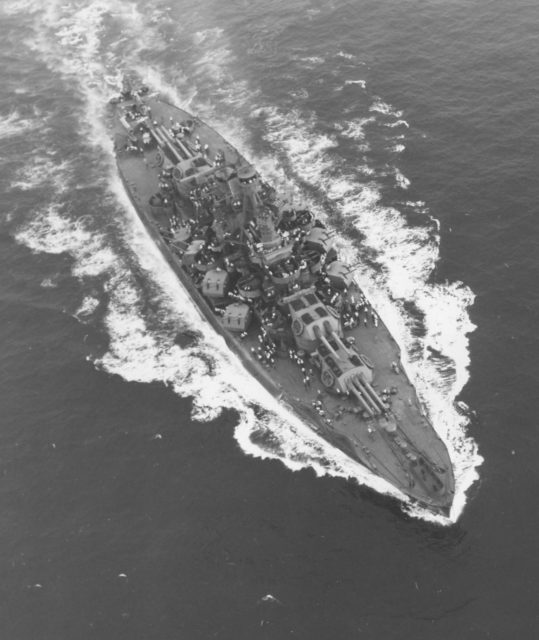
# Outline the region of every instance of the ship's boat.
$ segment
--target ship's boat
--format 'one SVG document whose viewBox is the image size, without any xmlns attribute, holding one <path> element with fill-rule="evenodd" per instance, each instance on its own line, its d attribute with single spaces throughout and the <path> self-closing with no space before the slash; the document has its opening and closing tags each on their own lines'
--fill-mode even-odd
<svg viewBox="0 0 539 640">
<path fill-rule="evenodd" d="M 111 121 L 119 174 L 141 220 L 200 311 L 254 377 L 323 438 L 413 500 L 435 512 L 448 514 L 454 497 L 454 475 L 447 448 L 430 423 L 401 364 L 399 347 L 354 279 L 353 268 L 338 258 L 334 233 L 288 193 L 278 193 L 232 145 L 200 119 L 172 105 L 140 84 L 125 80 L 121 95 L 111 101 Z"/>
</svg>

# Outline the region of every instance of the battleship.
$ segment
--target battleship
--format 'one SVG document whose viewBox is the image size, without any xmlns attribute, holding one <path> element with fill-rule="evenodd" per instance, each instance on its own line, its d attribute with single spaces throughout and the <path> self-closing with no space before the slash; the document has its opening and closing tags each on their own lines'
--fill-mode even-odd
<svg viewBox="0 0 539 640">
<path fill-rule="evenodd" d="M 448 515 L 454 498 L 454 474 L 447 448 L 433 427 L 402 364 L 399 347 L 354 277 L 354 265 L 348 265 L 337 254 L 335 232 L 320 220 L 287 189 L 279 190 L 261 178 L 256 169 L 229 142 L 201 119 L 176 106 L 135 79 L 125 77 L 120 95 L 110 100 L 110 123 L 119 175 L 142 223 L 206 321 L 221 335 L 249 373 L 302 422 L 344 454 L 396 488 L 405 501 L 420 505 L 435 513 Z"/>
</svg>

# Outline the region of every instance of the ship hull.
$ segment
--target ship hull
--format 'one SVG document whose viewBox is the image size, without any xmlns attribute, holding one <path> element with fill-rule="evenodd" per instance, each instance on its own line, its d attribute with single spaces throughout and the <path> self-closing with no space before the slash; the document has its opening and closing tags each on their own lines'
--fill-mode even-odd
<svg viewBox="0 0 539 640">
<path fill-rule="evenodd" d="M 454 480 L 451 462 L 445 445 L 425 416 L 414 389 L 400 363 L 400 349 L 382 321 L 378 319 L 377 326 L 360 326 L 349 330 L 348 334 L 360 341 L 364 353 L 375 365 L 378 387 L 392 387 L 398 390 L 393 402 L 399 418 L 397 432 L 389 434 L 381 428 L 374 431 L 354 414 L 346 415 L 334 425 L 313 409 L 313 405 L 320 396 L 319 387 L 305 388 L 298 376 L 295 366 L 285 358 L 278 358 L 274 368 L 266 367 L 252 355 L 257 338 L 250 335 L 242 339 L 225 329 L 208 300 L 202 294 L 176 253 L 172 251 L 163 234 L 162 220 L 157 219 L 148 203 L 158 183 L 159 168 L 154 161 L 160 151 L 154 149 L 133 154 L 126 153 L 119 140 L 125 133 L 125 123 L 119 116 L 120 105 L 113 108 L 112 126 L 115 137 L 118 171 L 126 192 L 148 233 L 202 315 L 216 332 L 223 337 L 228 347 L 239 359 L 246 370 L 273 396 L 321 437 L 342 451 L 353 460 L 388 482 L 408 498 L 435 512 L 448 514 L 453 500 Z M 162 122 L 194 120 L 201 139 L 208 140 L 213 148 L 224 148 L 238 163 L 247 162 L 222 136 L 190 114 L 154 96 L 146 101 L 151 108 L 152 118 Z M 420 454 L 427 462 L 421 476 L 415 470 L 412 478 L 408 461 L 411 451 Z M 338 415 L 342 406 L 341 399 L 325 395 L 324 406 L 327 415 Z M 398 362 L 398 372 L 392 371 L 388 365 Z"/>
</svg>

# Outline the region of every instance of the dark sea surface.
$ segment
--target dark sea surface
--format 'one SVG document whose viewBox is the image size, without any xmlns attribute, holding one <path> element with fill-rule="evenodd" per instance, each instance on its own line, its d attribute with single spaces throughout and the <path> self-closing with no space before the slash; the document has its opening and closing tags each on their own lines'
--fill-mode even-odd
<svg viewBox="0 0 539 640">
<path fill-rule="evenodd" d="M 539 90 L 536 78 L 539 55 L 539 4 L 520 0 L 460 1 L 179 0 L 175 2 L 1 0 L 0 7 L 0 183 L 1 409 L 0 450 L 0 636 L 1 640 L 98 640 L 407 639 L 536 638 L 539 632 L 538 579 L 539 251 Z M 400 343 L 407 368 L 438 432 L 445 439 L 455 466 L 457 497 L 449 519 L 438 518 L 389 496 L 386 488 L 290 417 L 249 378 L 199 316 L 142 228 L 118 181 L 107 128 L 106 103 L 118 90 L 122 71 L 136 68 L 150 85 L 215 126 L 271 180 L 291 188 L 338 231 L 341 251 L 351 262 L 361 261 L 357 278 Z M 202 342 L 182 349 L 173 339 L 183 329 L 202 330 Z"/>
</svg>

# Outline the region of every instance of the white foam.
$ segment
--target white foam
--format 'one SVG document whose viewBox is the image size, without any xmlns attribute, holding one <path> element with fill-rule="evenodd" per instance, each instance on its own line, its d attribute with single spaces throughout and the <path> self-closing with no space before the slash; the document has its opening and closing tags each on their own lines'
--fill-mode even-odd
<svg viewBox="0 0 539 640">
<path fill-rule="evenodd" d="M 290 96 L 296 99 L 307 99 L 309 96 L 309 92 L 304 88 L 300 88 L 290 91 L 289 94 Z"/>
<path fill-rule="evenodd" d="M 37 149 L 33 154 L 31 158 L 27 160 L 25 165 L 17 172 L 15 181 L 11 181 L 10 188 L 23 190 L 25 191 L 39 188 L 43 186 L 52 184 L 57 194 L 65 193 L 68 188 L 70 161 L 64 160 L 59 162 L 46 153 L 41 154 Z"/>
<path fill-rule="evenodd" d="M 411 208 L 414 208 L 419 211 L 425 212 L 427 211 L 425 202 L 420 200 L 415 200 L 417 201 L 408 201 L 404 202 L 404 205 Z"/>
<path fill-rule="evenodd" d="M 74 315 L 80 320 L 85 321 L 90 317 L 91 317 L 98 307 L 100 303 L 99 299 L 91 295 L 86 295 L 83 300 L 80 306 Z"/>
<path fill-rule="evenodd" d="M 211 40 L 212 44 L 219 38 L 222 37 L 224 32 L 222 28 L 215 27 L 197 31 L 193 35 L 193 39 L 194 43 L 198 45 L 202 44 L 208 40 Z"/>
<path fill-rule="evenodd" d="M 188 77 L 182 74 L 175 73 L 171 81 L 169 74 L 142 61 L 137 64 L 137 69 L 150 85 L 165 95 L 170 96 L 174 104 L 187 110 L 196 111 L 198 116 L 215 119 L 215 107 L 218 102 L 221 113 L 225 104 L 234 112 L 245 105 L 252 103 L 259 92 L 250 88 L 249 83 L 243 79 L 238 79 L 231 74 L 229 69 L 235 61 L 235 57 L 222 31 L 218 30 L 218 36 L 209 50 L 206 45 L 200 44 L 200 55 L 194 63 Z M 204 89 L 209 86 L 214 100 L 210 103 L 203 103 L 198 97 L 199 91 L 197 83 Z"/>
<path fill-rule="evenodd" d="M 51 278 L 45 278 L 39 285 L 43 288 L 57 288 L 58 284 Z"/>
<path fill-rule="evenodd" d="M 403 126 L 401 127 L 409 128 L 409 124 L 406 120 L 402 119 L 398 119 L 398 120 L 392 122 L 388 122 L 384 123 L 384 126 L 391 128 L 399 127 Z"/>
<path fill-rule="evenodd" d="M 35 5 L 35 0 L 4 0 L 0 5 L 0 11 L 7 15 L 16 15 L 22 13 L 26 15 L 36 12 L 38 9 Z"/>
<path fill-rule="evenodd" d="M 352 183 L 354 187 L 340 203 L 340 207 L 344 216 L 354 222 L 356 227 L 365 234 L 365 244 L 376 251 L 377 259 L 383 266 L 383 283 L 396 298 L 413 299 L 418 288 L 422 287 L 433 268 L 438 255 L 437 246 L 428 228 L 408 226 L 398 210 L 380 205 L 381 196 L 377 183 L 371 182 L 361 185 Z"/>
<path fill-rule="evenodd" d="M 354 140 L 361 141 L 365 141 L 366 129 L 366 125 L 376 122 L 374 117 L 366 117 L 364 118 L 358 118 L 345 122 L 342 126 L 341 135 Z"/>
<path fill-rule="evenodd" d="M 304 56 L 306 57 L 301 57 L 298 59 L 302 62 L 307 63 L 307 65 L 319 65 L 324 63 L 325 61 L 323 57 L 319 56 Z"/>
<path fill-rule="evenodd" d="M 377 97 L 369 108 L 370 112 L 377 112 L 387 116 L 392 116 L 398 119 L 402 118 L 403 112 L 395 108 L 381 99 Z"/>
<path fill-rule="evenodd" d="M 398 187 L 404 190 L 408 189 L 410 185 L 410 181 L 399 169 L 395 168 L 395 177 Z"/>
<path fill-rule="evenodd" d="M 332 160 L 329 155 L 330 151 L 338 146 L 337 141 L 329 135 L 314 133 L 304 125 L 303 121 L 298 111 L 294 110 L 284 113 L 275 107 L 267 107 L 260 111 L 265 115 L 267 132 L 265 137 L 277 148 L 286 153 L 295 172 L 300 175 L 303 179 L 315 184 L 319 176 L 332 167 Z"/>
<path fill-rule="evenodd" d="M 351 79 L 349 80 L 345 80 L 345 85 L 358 85 L 365 90 L 366 86 L 366 81 L 362 79 L 357 79 L 353 80 Z"/>
<path fill-rule="evenodd" d="M 227 66 L 231 63 L 232 55 L 226 44 L 219 46 L 212 46 L 212 48 L 206 50 L 196 63 L 196 65 L 209 79 L 218 84 L 222 84 L 227 76 Z"/>
<path fill-rule="evenodd" d="M 40 122 L 36 119 L 23 118 L 15 108 L 8 116 L 0 116 L 0 140 L 1 140 L 16 136 L 28 131 L 37 127 Z"/>
<path fill-rule="evenodd" d="M 343 58 L 349 60 L 353 60 L 357 58 L 358 57 L 353 54 L 342 51 L 340 51 L 335 55 L 338 57 Z"/>
<path fill-rule="evenodd" d="M 355 186 L 346 176 L 342 176 L 337 178 L 330 183 L 327 189 L 327 194 L 330 199 L 337 200 L 343 198 L 348 195 L 353 191 L 355 191 Z"/>
<path fill-rule="evenodd" d="M 104 235 L 87 229 L 83 219 L 71 220 L 65 208 L 58 203 L 53 203 L 36 212 L 31 221 L 21 226 L 15 235 L 16 240 L 27 246 L 35 252 L 43 252 L 55 254 L 67 253 L 76 259 L 72 269 L 72 274 L 78 277 L 96 276 L 107 270 L 115 263 L 116 257 L 114 253 L 104 242 Z"/>
</svg>

